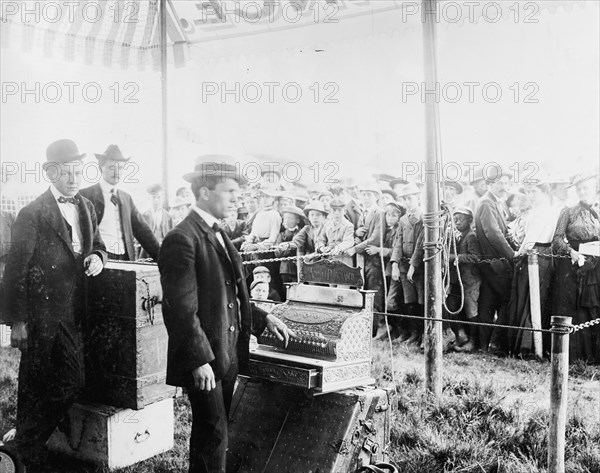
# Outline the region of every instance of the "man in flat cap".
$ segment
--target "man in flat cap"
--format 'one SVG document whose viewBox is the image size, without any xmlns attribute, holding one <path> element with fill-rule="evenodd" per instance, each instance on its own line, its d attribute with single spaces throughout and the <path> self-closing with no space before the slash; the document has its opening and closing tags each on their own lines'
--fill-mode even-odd
<svg viewBox="0 0 600 473">
<path fill-rule="evenodd" d="M 96 215 L 92 203 L 78 193 L 82 181 L 83 157 L 73 140 L 62 139 L 49 145 L 46 152 L 47 160 L 43 167 L 46 177 L 51 184 L 49 189 L 21 210 L 12 228 L 13 245 L 8 257 L 5 274 L 8 311 L 5 316 L 12 327 L 12 345 L 21 350 L 18 389 L 17 433 L 15 439 L 7 445 L 17 453 L 26 465 L 38 464 L 44 460 L 44 445 L 84 387 L 83 335 L 82 330 L 85 309 L 84 289 L 86 277 L 95 276 L 101 272 L 106 261 L 106 251 L 98 230 Z"/>
<path fill-rule="evenodd" d="M 131 158 L 125 158 L 117 145 L 110 145 L 104 154 L 95 154 L 102 174 L 99 183 L 81 190 L 81 194 L 93 203 L 97 214 L 99 229 L 108 251 L 109 259 L 127 261 L 132 261 L 136 259 L 136 253 L 134 243 L 134 237 L 149 257 L 156 260 L 158 256 L 159 242 L 135 205 L 131 195 L 117 188 L 122 176 L 125 165 Z"/>
<path fill-rule="evenodd" d="M 190 473 L 225 473 L 228 438 L 227 420 L 238 369 L 248 362 L 250 333 L 260 334 L 265 326 L 278 338 L 287 344 L 291 333 L 278 319 L 251 305 L 240 256 L 228 237 L 220 228 L 219 221 L 236 208 L 241 184 L 245 182 L 233 166 L 207 161 L 211 158 L 199 157 L 194 171 L 183 177 L 191 183 L 196 203 L 186 218 L 167 235 L 160 250 L 158 261 L 163 291 L 162 309 L 169 336 L 167 362 L 167 384 L 186 387 L 193 415 L 190 445 Z"/>
<path fill-rule="evenodd" d="M 165 236 L 173 227 L 173 222 L 169 213 L 164 207 L 164 198 L 165 194 L 164 189 L 159 183 L 148 186 L 147 191 L 151 199 L 151 208 L 144 212 L 143 216 L 151 229 L 158 242 L 161 244 Z M 150 258 L 149 254 L 143 248 L 140 254 L 140 258 Z"/>
</svg>

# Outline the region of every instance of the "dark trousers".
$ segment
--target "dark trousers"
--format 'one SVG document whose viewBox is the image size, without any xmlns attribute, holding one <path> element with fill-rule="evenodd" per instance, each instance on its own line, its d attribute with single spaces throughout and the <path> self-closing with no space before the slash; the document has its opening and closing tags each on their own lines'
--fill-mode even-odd
<svg viewBox="0 0 600 473">
<path fill-rule="evenodd" d="M 216 383 L 216 388 L 208 392 L 194 390 L 189 387 L 187 391 L 192 410 L 192 427 L 190 443 L 190 473 L 226 473 L 226 452 L 228 444 L 228 418 L 236 379 L 238 372 L 237 356 L 233 361 L 227 374 Z"/>
<path fill-rule="evenodd" d="M 60 423 L 65 419 L 69 409 L 82 392 L 84 384 L 84 364 L 83 337 L 80 329 L 72 324 L 60 323 L 53 337 L 36 333 L 33 326 L 28 337 L 28 349 L 22 352 L 19 373 L 17 411 L 17 432 L 15 440 L 7 445 L 11 450 L 15 451 L 26 465 L 34 464 L 43 459 L 45 444 L 58 424 L 69 439 L 68 422 Z"/>
<path fill-rule="evenodd" d="M 512 278 L 508 275 L 498 275 L 490 266 L 484 265 L 481 267 L 482 279 L 478 307 L 478 317 L 480 322 L 494 324 L 494 316 L 497 311 L 498 317 L 495 323 L 504 325 L 509 323 L 508 303 L 510 298 Z M 490 343 L 505 351 L 508 351 L 508 330 L 503 328 L 480 326 L 478 331 L 479 339 L 479 347 L 485 350 Z"/>
</svg>

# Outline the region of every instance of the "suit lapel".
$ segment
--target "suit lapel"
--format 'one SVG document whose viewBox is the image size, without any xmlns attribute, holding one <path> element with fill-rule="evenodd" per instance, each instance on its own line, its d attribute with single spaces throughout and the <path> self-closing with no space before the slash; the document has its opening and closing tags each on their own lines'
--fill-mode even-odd
<svg viewBox="0 0 600 473">
<path fill-rule="evenodd" d="M 81 196 L 78 194 L 79 202 L 78 206 L 79 214 L 79 223 L 83 241 L 81 242 L 82 248 L 82 254 L 87 255 L 91 253 L 92 247 L 93 232 L 91 226 L 91 216 L 88 208 L 83 201 Z"/>
<path fill-rule="evenodd" d="M 229 262 L 229 258 L 223 246 L 218 240 L 215 235 L 213 229 L 209 227 L 207 223 L 200 217 L 196 211 L 192 210 L 190 213 L 191 218 L 197 223 L 205 234 L 209 243 L 213 245 L 219 254 L 223 257 Z"/>
<path fill-rule="evenodd" d="M 97 215 L 98 225 L 102 220 L 105 208 L 105 204 L 102 191 L 100 184 L 96 184 L 93 189 L 94 194 L 95 210 Z"/>
<path fill-rule="evenodd" d="M 42 216 L 59 236 L 69 250 L 71 254 L 73 254 L 72 241 L 65 221 L 54 197 L 49 189 L 44 195 L 44 209 L 42 212 Z"/>
</svg>

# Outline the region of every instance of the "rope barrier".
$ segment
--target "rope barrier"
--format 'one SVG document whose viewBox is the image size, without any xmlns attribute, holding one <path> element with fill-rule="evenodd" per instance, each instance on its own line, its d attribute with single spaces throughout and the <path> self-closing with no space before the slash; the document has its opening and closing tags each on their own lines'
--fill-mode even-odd
<svg viewBox="0 0 600 473">
<path fill-rule="evenodd" d="M 285 257 L 273 258 L 253 260 L 243 261 L 241 265 L 252 265 L 263 264 L 272 262 L 276 262 L 296 260 L 313 258 L 321 255 L 317 253 L 309 253 L 311 254 L 294 256 Z"/>
</svg>

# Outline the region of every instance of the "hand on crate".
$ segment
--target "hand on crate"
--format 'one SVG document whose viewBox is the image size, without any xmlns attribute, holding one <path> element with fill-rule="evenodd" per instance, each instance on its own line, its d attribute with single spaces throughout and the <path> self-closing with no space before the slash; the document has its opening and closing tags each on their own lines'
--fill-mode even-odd
<svg viewBox="0 0 600 473">
<path fill-rule="evenodd" d="M 84 266 L 86 269 L 85 274 L 88 276 L 96 276 L 101 273 L 103 269 L 103 265 L 102 261 L 98 255 L 93 254 L 85 258 L 84 262 Z"/>
</svg>

